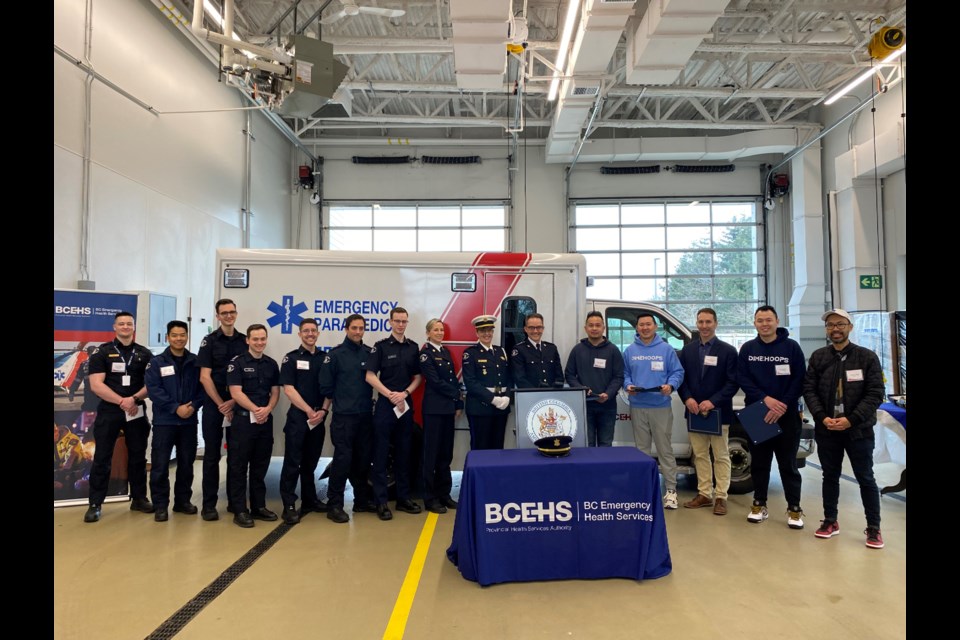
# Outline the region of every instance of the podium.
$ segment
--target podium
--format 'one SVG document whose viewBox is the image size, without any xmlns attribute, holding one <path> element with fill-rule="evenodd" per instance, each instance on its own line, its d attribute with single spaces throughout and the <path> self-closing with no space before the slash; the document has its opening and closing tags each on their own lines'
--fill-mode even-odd
<svg viewBox="0 0 960 640">
<path fill-rule="evenodd" d="M 587 429 L 585 405 L 586 401 L 586 388 L 517 388 L 514 395 L 517 448 L 535 448 L 534 442 L 540 438 L 565 435 L 573 437 L 572 447 L 587 447 Z"/>
</svg>

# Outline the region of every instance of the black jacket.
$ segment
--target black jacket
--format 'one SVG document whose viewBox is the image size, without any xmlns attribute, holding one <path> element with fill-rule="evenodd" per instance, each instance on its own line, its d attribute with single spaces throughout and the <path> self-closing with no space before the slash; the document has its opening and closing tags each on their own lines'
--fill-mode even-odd
<svg viewBox="0 0 960 640">
<path fill-rule="evenodd" d="M 842 351 L 838 351 L 831 345 L 816 350 L 810 358 L 803 385 L 803 397 L 808 410 L 814 418 L 817 434 L 827 431 L 823 423 L 824 418 L 833 416 L 833 408 L 838 381 L 843 377 L 843 397 L 844 415 L 851 424 L 851 430 L 855 430 L 862 436 L 868 435 L 877 420 L 876 413 L 884 398 L 885 389 L 880 361 L 875 353 L 850 342 Z"/>
<path fill-rule="evenodd" d="M 699 355 L 701 341 L 699 336 L 695 335 L 694 339 L 685 345 L 681 351 L 679 357 L 685 373 L 683 382 L 678 389 L 678 395 L 684 403 L 692 397 L 698 403 L 709 399 L 720 412 L 723 425 L 732 423 L 732 399 L 739 388 L 737 377 L 738 355 L 735 348 L 716 337 L 708 354 L 717 357 L 716 366 L 705 366 Z M 685 417 L 688 412 L 685 408 Z"/>
<path fill-rule="evenodd" d="M 320 394 L 333 399 L 333 411 L 342 415 L 372 415 L 373 404 L 372 397 L 372 387 L 367 383 L 365 366 L 371 350 L 369 346 L 352 342 L 348 337 L 343 342 L 329 351 L 326 356 L 320 371 L 319 380 Z"/>
</svg>

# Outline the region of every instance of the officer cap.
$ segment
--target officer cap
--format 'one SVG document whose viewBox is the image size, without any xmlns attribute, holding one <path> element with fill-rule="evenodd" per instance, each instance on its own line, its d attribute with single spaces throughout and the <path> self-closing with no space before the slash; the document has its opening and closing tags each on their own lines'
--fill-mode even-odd
<svg viewBox="0 0 960 640">
<path fill-rule="evenodd" d="M 569 455 L 571 449 L 572 437 L 567 435 L 561 436 L 551 436 L 539 439 L 534 444 L 540 453 L 546 456 L 553 457 L 560 457 Z"/>
<path fill-rule="evenodd" d="M 496 317 L 491 315 L 481 315 L 476 317 L 472 321 L 475 329 L 490 328 L 495 327 Z"/>
</svg>

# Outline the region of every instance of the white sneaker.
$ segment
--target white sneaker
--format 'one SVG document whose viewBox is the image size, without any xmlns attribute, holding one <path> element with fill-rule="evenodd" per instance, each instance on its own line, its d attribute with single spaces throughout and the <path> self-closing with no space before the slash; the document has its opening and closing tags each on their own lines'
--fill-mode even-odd
<svg viewBox="0 0 960 640">
<path fill-rule="evenodd" d="M 786 511 L 788 516 L 787 523 L 789 528 L 796 529 L 801 529 L 805 526 L 802 518 L 803 514 L 802 510 L 799 509 L 795 511 L 791 510 Z"/>
<path fill-rule="evenodd" d="M 678 496 L 676 490 L 667 490 L 666 494 L 663 499 L 663 507 L 666 509 L 678 509 Z"/>
<path fill-rule="evenodd" d="M 768 511 L 766 505 L 760 505 L 755 501 L 752 506 L 750 512 L 747 517 L 748 521 L 754 523 L 760 523 L 768 518 Z"/>
</svg>

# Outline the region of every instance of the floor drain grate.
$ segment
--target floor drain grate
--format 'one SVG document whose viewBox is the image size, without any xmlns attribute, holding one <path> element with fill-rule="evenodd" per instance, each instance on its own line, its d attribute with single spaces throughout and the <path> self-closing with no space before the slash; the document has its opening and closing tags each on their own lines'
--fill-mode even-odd
<svg viewBox="0 0 960 640">
<path fill-rule="evenodd" d="M 211 583 L 165 621 L 155 630 L 147 636 L 146 640 L 166 640 L 172 638 L 181 630 L 205 607 L 224 592 L 228 586 L 248 569 L 280 539 L 291 529 L 291 525 L 281 523 L 245 554 L 222 573 Z"/>
</svg>

